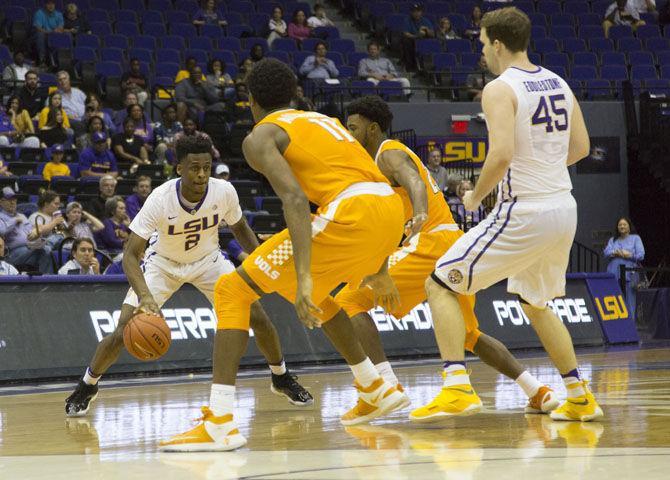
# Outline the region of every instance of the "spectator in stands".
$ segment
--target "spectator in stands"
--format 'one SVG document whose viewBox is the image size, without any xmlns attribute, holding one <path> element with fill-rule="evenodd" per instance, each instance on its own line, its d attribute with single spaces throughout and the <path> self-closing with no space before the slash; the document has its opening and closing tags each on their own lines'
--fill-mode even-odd
<svg viewBox="0 0 670 480">
<path fill-rule="evenodd" d="M 154 135 L 153 128 L 150 121 L 147 120 L 144 110 L 141 104 L 136 104 L 128 107 L 127 114 L 127 119 L 130 119 L 133 123 L 135 135 L 139 136 L 143 140 L 145 148 L 149 153 L 153 151 Z M 125 130 L 125 119 L 124 121 L 124 132 Z"/>
<path fill-rule="evenodd" d="M 100 275 L 100 266 L 95 254 L 95 246 L 91 238 L 81 237 L 75 239 L 71 246 L 71 259 L 62 266 L 58 271 L 58 275 Z"/>
<path fill-rule="evenodd" d="M 122 126 L 123 122 L 127 115 L 127 109 L 130 105 L 139 104 L 137 96 L 134 92 L 128 92 L 124 95 L 123 108 L 114 112 L 113 117 L 113 122 L 116 130 L 120 130 Z"/>
<path fill-rule="evenodd" d="M 71 144 L 71 130 L 65 128 L 64 120 L 65 116 L 64 111 L 57 109 L 53 109 L 48 112 L 46 123 L 39 131 L 39 140 L 41 148 L 47 148 L 57 144 Z"/>
<path fill-rule="evenodd" d="M 606 11 L 604 20 L 602 25 L 604 30 L 605 37 L 608 38 L 610 28 L 615 25 L 628 25 L 635 31 L 640 26 L 646 23 L 640 19 L 640 15 L 628 0 L 617 0 L 609 6 Z"/>
<path fill-rule="evenodd" d="M 121 253 L 130 233 L 129 227 L 130 221 L 126 212 L 126 208 L 125 203 L 120 196 L 116 196 L 107 200 L 105 204 L 105 218 L 103 221 L 104 229 L 96 234 L 96 240 L 99 248 L 113 254 Z"/>
<path fill-rule="evenodd" d="M 93 117 L 98 117 L 104 122 L 103 130 L 109 135 L 115 134 L 116 127 L 112 118 L 106 111 L 102 110 L 102 102 L 99 96 L 94 93 L 89 93 L 86 98 L 86 111 L 84 119 L 88 128 L 88 121 Z"/>
<path fill-rule="evenodd" d="M 47 66 L 47 40 L 48 34 L 53 32 L 60 33 L 64 32 L 64 19 L 62 13 L 56 10 L 55 0 L 45 0 L 43 8 L 37 10 L 33 17 L 33 27 L 35 31 L 35 40 L 38 52 L 39 62 L 42 67 Z"/>
<path fill-rule="evenodd" d="M 126 198 L 126 212 L 130 220 L 132 221 L 140 210 L 141 209 L 152 190 L 152 181 L 149 176 L 141 175 L 136 180 L 136 185 L 134 188 L 134 193 Z"/>
<path fill-rule="evenodd" d="M 89 25 L 85 18 L 80 15 L 77 5 L 73 3 L 68 3 L 65 8 L 64 25 L 64 31 L 71 34 L 76 35 L 80 33 L 92 33 Z"/>
<path fill-rule="evenodd" d="M 62 144 L 56 144 L 51 147 L 51 157 L 50 161 L 46 163 L 42 173 L 44 179 L 50 182 L 53 176 L 70 176 L 71 174 L 70 170 L 67 164 L 63 163 L 64 153 L 64 148 Z"/>
<path fill-rule="evenodd" d="M 24 85 L 26 74 L 30 71 L 28 66 L 25 62 L 25 56 L 23 51 L 18 50 L 14 52 L 13 58 L 14 63 L 7 65 L 3 71 L 2 79 L 6 87 L 9 87 L 13 90 L 17 90 Z"/>
<path fill-rule="evenodd" d="M 156 124 L 154 128 L 154 133 L 156 144 L 155 150 L 156 160 L 158 164 L 174 163 L 176 157 L 175 146 L 175 138 L 176 134 L 183 131 L 183 127 L 181 123 L 177 121 L 177 106 L 174 104 L 169 104 L 164 109 L 162 113 L 162 122 Z"/>
<path fill-rule="evenodd" d="M 313 15 L 307 19 L 307 23 L 310 28 L 315 29 L 319 27 L 331 27 L 335 26 L 333 22 L 327 17 L 325 8 L 323 5 L 316 3 L 313 8 Z"/>
<path fill-rule="evenodd" d="M 412 71 L 416 70 L 415 42 L 417 39 L 432 38 L 435 36 L 434 28 L 431 21 L 423 16 L 423 5 L 416 3 L 411 6 L 409 17 L 406 18 L 403 30 L 402 48 L 401 57 L 403 64 L 408 71 Z"/>
<path fill-rule="evenodd" d="M 205 133 L 197 130 L 197 125 L 195 121 L 191 117 L 187 117 L 183 124 L 183 131 L 176 134 L 174 140 L 175 144 L 182 136 L 200 136 L 210 141 L 211 143 L 211 138 Z M 212 149 L 211 153 L 214 161 L 217 162 L 219 161 L 221 157 L 219 152 L 216 148 L 212 141 Z"/>
<path fill-rule="evenodd" d="M 615 276 L 618 281 L 620 280 L 620 267 L 622 266 L 633 268 L 642 266 L 640 262 L 645 258 L 645 250 L 642 241 L 630 219 L 626 217 L 621 217 L 618 221 L 613 235 L 609 240 L 607 245 L 604 250 L 604 256 L 609 262 L 607 266 L 607 271 Z M 635 309 L 636 305 L 635 298 L 636 291 L 641 279 L 639 272 L 626 272 L 626 301 L 630 314 L 630 318 L 635 318 Z"/>
<path fill-rule="evenodd" d="M 36 137 L 32 136 L 25 138 L 17 131 L 13 123 L 13 118 L 10 113 L 0 110 L 0 147 L 17 146 L 29 148 L 39 148 L 39 141 Z"/>
<path fill-rule="evenodd" d="M 197 60 L 193 57 L 188 57 L 186 60 L 184 69 L 178 71 L 177 75 L 175 79 L 175 85 L 186 79 L 190 78 L 191 72 L 197 65 Z M 202 74 L 202 80 L 206 82 L 206 77 Z"/>
<path fill-rule="evenodd" d="M 238 74 L 235 79 L 235 84 L 245 83 L 246 76 L 253 66 L 253 61 L 247 57 L 241 63 L 240 61 L 239 67 Z"/>
<path fill-rule="evenodd" d="M 308 25 L 306 20 L 306 16 L 304 11 L 299 9 L 294 12 L 292 20 L 288 26 L 288 36 L 294 39 L 299 42 L 311 36 L 312 30 Z"/>
<path fill-rule="evenodd" d="M 314 50 L 315 54 L 307 57 L 302 64 L 298 72 L 303 76 L 309 79 L 335 79 L 339 76 L 339 72 L 332 60 L 327 58 L 327 48 L 325 42 L 318 42 L 315 46 Z"/>
<path fill-rule="evenodd" d="M 2 236 L 0 236 L 0 276 L 18 275 L 19 273 L 14 266 L 4 261 L 5 256 L 6 252 L 5 242 Z"/>
<path fill-rule="evenodd" d="M 47 190 L 40 195 L 37 202 L 38 210 L 29 217 L 28 221 L 35 229 L 33 233 L 28 239 L 28 247 L 32 249 L 44 249 L 49 252 L 55 250 L 58 244 L 63 240 L 64 236 L 63 232 L 65 219 L 60 210 L 61 205 L 60 196 L 55 192 Z"/>
<path fill-rule="evenodd" d="M 235 123 L 254 124 L 250 106 L 248 89 L 246 83 L 237 83 L 235 89 L 235 95 L 229 103 L 228 109 L 232 112 L 233 119 Z"/>
<path fill-rule="evenodd" d="M 0 199 L 0 237 L 3 237 L 9 251 L 6 257 L 6 261 L 16 266 L 28 265 L 44 273 L 49 273 L 54 270 L 50 253 L 41 248 L 28 248 L 28 242 L 38 237 L 25 215 L 17 212 L 17 196 L 11 187 L 4 187 Z"/>
<path fill-rule="evenodd" d="M 224 163 L 219 163 L 221 164 L 217 164 L 214 168 L 214 178 L 222 179 L 225 180 L 229 180 L 230 176 L 230 171 L 229 166 Z"/>
<path fill-rule="evenodd" d="M 121 78 L 121 88 L 124 95 L 129 92 L 133 92 L 137 95 L 138 103 L 143 106 L 148 98 L 149 83 L 146 76 L 142 73 L 140 61 L 136 58 L 131 58 L 129 66 L 129 70 L 124 73 Z"/>
<path fill-rule="evenodd" d="M 102 119 L 98 116 L 91 116 L 87 122 L 86 133 L 78 137 L 76 141 L 77 149 L 81 151 L 82 150 L 93 145 L 92 139 L 92 135 L 97 132 L 106 133 L 108 146 L 111 146 L 111 142 L 108 130 L 106 129 Z"/>
<path fill-rule="evenodd" d="M 208 84 L 220 90 L 223 94 L 223 98 L 230 98 L 234 93 L 234 82 L 230 75 L 226 71 L 226 64 L 220 59 L 214 58 L 209 62 L 207 70 L 208 70 L 208 75 L 206 75 L 206 80 Z"/>
<path fill-rule="evenodd" d="M 86 96 L 79 88 L 72 87 L 69 72 L 62 70 L 57 73 L 58 91 L 61 95 L 62 99 L 62 106 L 66 113 L 73 129 L 76 130 L 84 128 L 83 119 L 85 114 Z"/>
<path fill-rule="evenodd" d="M 94 146 L 88 147 L 81 152 L 79 159 L 80 177 L 95 176 L 101 177 L 106 175 L 110 175 L 114 177 L 118 177 L 118 170 L 116 157 L 110 150 L 107 143 L 107 136 L 101 132 L 95 132 L 91 138 Z"/>
<path fill-rule="evenodd" d="M 484 207 L 480 205 L 477 210 L 473 211 L 466 210 L 463 203 L 464 194 L 468 191 L 472 191 L 474 188 L 472 184 L 469 180 L 462 180 L 457 188 L 457 196 L 448 198 L 448 203 L 457 223 L 461 224 L 464 230 L 467 230 L 476 225 L 486 217 L 486 212 Z"/>
<path fill-rule="evenodd" d="M 436 38 L 443 42 L 447 40 L 457 39 L 461 38 L 456 31 L 452 28 L 451 20 L 447 17 L 442 17 L 439 21 L 439 27 L 436 33 Z"/>
<path fill-rule="evenodd" d="M 249 57 L 254 63 L 261 61 L 264 57 L 264 52 L 263 47 L 261 44 L 257 43 L 251 47 Z"/>
<path fill-rule="evenodd" d="M 7 166 L 5 165 L 4 161 L 0 156 L 0 177 L 3 177 L 12 176 L 12 174 L 9 170 Z"/>
<path fill-rule="evenodd" d="M 481 21 L 483 16 L 481 7 L 476 4 L 473 8 L 470 18 L 470 22 L 464 31 L 463 34 L 464 37 L 471 40 L 475 40 L 479 38 L 480 33 L 481 29 Z"/>
<path fill-rule="evenodd" d="M 628 0 L 628 2 L 635 11 L 639 14 L 650 14 L 656 17 L 658 16 L 656 5 L 656 0 Z"/>
<path fill-rule="evenodd" d="M 197 118 L 203 115 L 207 111 L 221 111 L 225 110 L 225 104 L 221 102 L 219 92 L 205 81 L 200 67 L 195 65 L 189 78 L 176 85 L 175 92 L 175 98 L 178 103 L 178 118 L 183 121 L 187 115 L 189 115 Z"/>
<path fill-rule="evenodd" d="M 11 96 L 7 102 L 6 111 L 6 115 L 9 119 L 14 129 L 14 136 L 2 136 L 12 141 L 10 143 L 29 148 L 39 148 L 39 139 L 36 137 L 33 123 L 27 110 L 21 108 L 18 96 Z M 4 140 L 0 140 L 1 145 Z"/>
<path fill-rule="evenodd" d="M 137 166 L 145 164 L 150 164 L 149 156 L 144 139 L 136 133 L 135 121 L 130 117 L 127 117 L 123 123 L 123 131 L 117 134 L 112 137 L 112 150 L 118 161 L 126 162 L 130 162 Z"/>
<path fill-rule="evenodd" d="M 291 103 L 291 107 L 298 110 L 309 111 L 314 111 L 315 107 L 314 103 L 309 98 L 305 96 L 303 87 L 299 85 L 296 88 L 296 93 L 294 98 Z"/>
<path fill-rule="evenodd" d="M 466 83 L 468 88 L 468 95 L 470 100 L 477 101 L 481 101 L 481 98 L 484 86 L 496 78 L 488 69 L 485 57 L 482 53 L 476 71 L 468 75 L 466 79 Z"/>
<path fill-rule="evenodd" d="M 446 189 L 444 189 L 444 195 L 448 203 L 458 197 L 458 188 L 462 180 L 463 180 L 461 176 L 457 174 L 451 174 L 447 176 Z"/>
<path fill-rule="evenodd" d="M 287 36 L 288 34 L 286 22 L 283 19 L 283 9 L 279 6 L 275 6 L 273 9 L 272 15 L 269 21 L 268 26 L 270 32 L 267 40 L 270 47 L 276 38 L 282 38 Z"/>
<path fill-rule="evenodd" d="M 70 124 L 69 119 L 62 105 L 62 95 L 57 91 L 53 91 L 49 96 L 47 106 L 43 108 L 40 112 L 38 122 L 38 127 L 40 130 L 46 126 L 48 119 L 49 113 L 53 110 L 60 112 L 62 114 L 63 122 L 63 127 L 70 129 Z"/>
<path fill-rule="evenodd" d="M 404 89 L 405 95 L 411 95 L 410 83 L 409 79 L 398 76 L 396 69 L 392 62 L 388 59 L 380 55 L 381 51 L 381 47 L 376 41 L 372 41 L 368 45 L 367 49 L 368 53 L 368 57 L 360 60 L 358 67 L 358 76 L 377 85 L 382 80 L 392 80 L 401 83 Z"/>
<path fill-rule="evenodd" d="M 442 152 L 438 149 L 432 149 L 429 154 L 427 164 L 427 168 L 431 174 L 431 175 L 441 191 L 445 190 L 447 182 L 447 173 L 446 169 L 442 165 Z"/>
<path fill-rule="evenodd" d="M 196 12 L 193 17 L 193 24 L 197 26 L 208 25 L 214 25 L 225 26 L 228 24 L 226 20 L 220 16 L 216 9 L 216 0 L 204 0 L 201 7 Z"/>
<path fill-rule="evenodd" d="M 99 193 L 97 197 L 88 202 L 87 209 L 97 219 L 103 218 L 105 214 L 105 202 L 114 196 L 117 183 L 115 176 L 109 175 L 103 175 L 99 181 Z"/>
<path fill-rule="evenodd" d="M 66 216 L 66 221 L 64 225 L 64 232 L 68 238 L 93 238 L 93 233 L 101 231 L 104 227 L 103 223 L 98 218 L 84 210 L 81 203 L 75 201 L 67 204 L 65 212 Z"/>
<path fill-rule="evenodd" d="M 20 101 L 21 107 L 27 110 L 33 120 L 38 120 L 41 111 L 48 98 L 46 89 L 39 86 L 39 77 L 37 72 L 33 70 L 29 70 L 25 76 L 25 83 L 22 88 L 18 91 L 18 96 Z"/>
</svg>

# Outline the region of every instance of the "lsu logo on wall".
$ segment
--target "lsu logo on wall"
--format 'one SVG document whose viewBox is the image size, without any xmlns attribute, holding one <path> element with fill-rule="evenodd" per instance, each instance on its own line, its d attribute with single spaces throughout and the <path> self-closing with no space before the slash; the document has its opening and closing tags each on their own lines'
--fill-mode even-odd
<svg viewBox="0 0 670 480">
<path fill-rule="evenodd" d="M 594 297 L 596 306 L 603 321 L 627 319 L 630 317 L 624 300 L 622 295 L 610 295 L 602 298 Z"/>
<path fill-rule="evenodd" d="M 427 142 L 428 150 L 435 148 L 443 148 L 442 155 L 443 159 L 443 163 L 466 161 L 471 161 L 475 163 L 481 163 L 485 161 L 487 150 L 487 140 L 480 138 L 459 138 L 455 139 L 449 138 L 433 139 Z"/>
</svg>

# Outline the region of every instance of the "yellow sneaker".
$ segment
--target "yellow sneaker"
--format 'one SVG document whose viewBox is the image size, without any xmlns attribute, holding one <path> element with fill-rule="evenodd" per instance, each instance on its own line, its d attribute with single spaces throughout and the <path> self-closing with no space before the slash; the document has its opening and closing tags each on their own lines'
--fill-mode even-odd
<svg viewBox="0 0 670 480">
<path fill-rule="evenodd" d="M 368 422 L 380 416 L 391 412 L 400 408 L 405 405 L 408 400 L 406 394 L 397 390 L 397 387 L 390 384 L 380 377 L 367 387 L 363 387 L 356 382 L 354 384 L 359 396 L 357 404 L 341 417 L 341 423 L 346 426 L 354 425 Z"/>
<path fill-rule="evenodd" d="M 442 387 L 440 392 L 433 401 L 426 405 L 412 411 L 409 416 L 410 421 L 420 423 L 425 423 L 436 422 L 454 416 L 465 416 L 474 414 L 480 411 L 482 407 L 482 402 L 470 384 L 464 384 L 462 385 L 454 385 L 447 387 Z"/>
<path fill-rule="evenodd" d="M 550 417 L 554 420 L 569 421 L 580 421 L 585 422 L 595 420 L 603 417 L 604 413 L 596 401 L 594 396 L 587 387 L 588 381 L 582 381 L 581 384 L 585 391 L 585 395 L 576 397 L 568 397 L 564 403 L 556 409 L 550 413 Z"/>
<path fill-rule="evenodd" d="M 397 383 L 396 388 L 396 390 L 402 394 L 404 398 L 403 402 L 402 403 L 397 409 L 403 409 L 411 405 L 411 401 L 409 397 L 405 392 L 405 390 L 401 383 Z"/>
<path fill-rule="evenodd" d="M 525 413 L 536 414 L 548 413 L 557 408 L 559 404 L 559 402 L 552 389 L 546 386 L 542 386 L 538 391 L 529 401 L 525 409 Z"/>
<path fill-rule="evenodd" d="M 177 435 L 166 441 L 159 442 L 159 450 L 169 452 L 225 451 L 234 450 L 243 446 L 247 443 L 246 438 L 241 435 L 233 419 L 233 415 L 229 414 L 217 417 L 213 413 L 208 407 L 202 407 L 203 418 L 198 419 L 202 421 L 198 426 L 184 433 Z"/>
</svg>

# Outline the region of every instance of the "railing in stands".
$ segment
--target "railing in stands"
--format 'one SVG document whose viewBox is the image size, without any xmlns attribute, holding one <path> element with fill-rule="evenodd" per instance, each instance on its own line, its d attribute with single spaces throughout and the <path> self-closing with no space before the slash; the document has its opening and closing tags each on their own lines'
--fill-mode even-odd
<svg viewBox="0 0 670 480">
<path fill-rule="evenodd" d="M 417 144 L 417 137 L 416 133 L 414 129 L 404 129 L 406 130 L 391 131 L 389 137 L 399 141 L 411 149 L 416 152 Z M 422 157 L 421 157 L 422 161 L 426 160 Z"/>
<path fill-rule="evenodd" d="M 575 240 L 574 240 L 570 253 L 568 268 L 568 273 L 583 273 L 600 272 L 600 253 Z"/>
</svg>

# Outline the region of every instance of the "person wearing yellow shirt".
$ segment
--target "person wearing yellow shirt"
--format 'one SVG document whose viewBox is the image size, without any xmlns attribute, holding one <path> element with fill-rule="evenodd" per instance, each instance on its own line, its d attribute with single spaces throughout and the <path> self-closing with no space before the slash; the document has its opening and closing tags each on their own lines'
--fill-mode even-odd
<svg viewBox="0 0 670 480">
<path fill-rule="evenodd" d="M 194 57 L 190 57 L 186 59 L 185 68 L 181 70 L 179 70 L 176 76 L 175 81 L 175 85 L 185 79 L 190 78 L 190 73 L 193 68 L 197 65 L 197 61 Z M 202 78 L 202 82 L 208 81 L 203 73 Z"/>
<path fill-rule="evenodd" d="M 67 115 L 62 106 L 62 97 L 59 92 L 55 91 L 49 95 L 48 105 L 42 109 L 39 115 L 38 124 L 38 128 L 41 129 L 46 125 L 49 111 L 53 108 L 54 109 L 60 109 L 62 113 L 63 117 L 63 127 L 67 129 L 71 128 L 69 120 Z"/>
<path fill-rule="evenodd" d="M 70 176 L 71 172 L 67 164 L 62 163 L 64 156 L 64 148 L 62 144 L 54 144 L 51 149 L 51 160 L 45 166 L 42 175 L 45 180 L 50 181 L 53 176 Z"/>
</svg>

